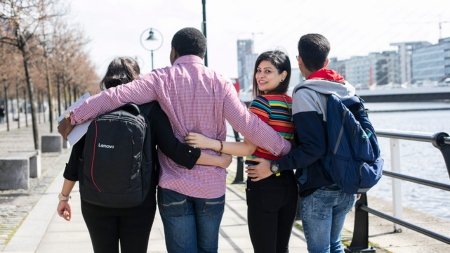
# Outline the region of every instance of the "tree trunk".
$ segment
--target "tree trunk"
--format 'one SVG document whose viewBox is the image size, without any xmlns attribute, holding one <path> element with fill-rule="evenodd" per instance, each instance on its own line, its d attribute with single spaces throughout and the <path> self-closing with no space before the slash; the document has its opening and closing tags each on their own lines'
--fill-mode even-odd
<svg viewBox="0 0 450 253">
<path fill-rule="evenodd" d="M 28 62 L 28 58 L 26 50 L 24 47 L 20 48 L 22 54 L 26 80 L 27 85 L 30 104 L 31 111 L 32 125 L 33 136 L 34 144 L 35 149 L 38 150 L 40 149 L 39 140 L 39 134 L 37 120 L 36 110 L 34 96 L 34 91 L 33 86 L 29 72 Z"/>
<path fill-rule="evenodd" d="M 73 101 L 72 90 L 70 84 L 67 85 L 68 92 L 67 90 L 69 98 L 69 102 L 68 106 L 69 108 L 71 104 L 72 106 L 74 99 Z"/>
<path fill-rule="evenodd" d="M 60 79 L 58 75 L 57 78 L 57 93 L 58 115 L 58 119 L 59 117 L 60 116 L 62 112 L 61 111 L 61 99 L 60 88 L 61 84 L 60 83 Z"/>
<path fill-rule="evenodd" d="M 26 88 L 24 87 L 22 87 L 24 92 L 23 96 L 24 98 L 24 105 L 25 119 L 26 127 L 28 127 L 28 123 L 27 112 L 28 109 L 26 95 Z"/>
<path fill-rule="evenodd" d="M 19 95 L 18 83 L 16 80 L 16 98 L 17 102 L 16 100 L 17 106 L 17 115 L 18 119 L 17 124 L 19 130 L 20 128 L 20 110 Z"/>
<path fill-rule="evenodd" d="M 48 105 L 49 115 L 48 119 L 50 127 L 50 133 L 54 132 L 53 131 L 53 114 L 52 97 L 52 93 L 50 75 L 48 69 L 48 60 L 46 54 L 45 56 L 45 67 L 46 73 L 47 89 Z"/>
<path fill-rule="evenodd" d="M 76 95 L 77 89 L 76 84 L 74 84 L 73 91 L 73 99 L 74 97 L 73 101 L 74 103 L 77 99 L 77 93 Z"/>
<path fill-rule="evenodd" d="M 6 83 L 5 83 L 4 84 L 4 92 L 5 108 L 5 114 L 7 127 L 7 131 L 9 131 L 10 130 L 9 125 L 9 114 L 8 99 L 7 88 Z M 7 81 L 4 80 L 4 82 L 5 82 Z"/>
<path fill-rule="evenodd" d="M 67 110 L 68 106 L 69 108 L 68 104 L 67 89 L 67 85 L 65 80 L 65 76 L 63 72 L 63 84 L 64 98 L 64 102 L 65 106 L 64 110 Z"/>
</svg>

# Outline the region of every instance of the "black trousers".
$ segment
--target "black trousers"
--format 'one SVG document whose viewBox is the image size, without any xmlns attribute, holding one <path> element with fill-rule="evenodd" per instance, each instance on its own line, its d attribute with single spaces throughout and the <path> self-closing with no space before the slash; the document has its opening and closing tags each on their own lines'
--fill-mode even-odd
<svg viewBox="0 0 450 253">
<path fill-rule="evenodd" d="M 121 253 L 143 253 L 147 252 L 149 237 L 156 210 L 156 201 L 155 192 L 151 191 L 142 205 L 131 208 L 110 208 L 93 205 L 82 200 L 81 205 L 82 214 L 88 228 L 93 247 L 95 253 L 119 253 L 119 240 L 120 244 Z"/>
<path fill-rule="evenodd" d="M 246 191 L 248 210 L 248 223 L 250 236 L 255 253 L 281 253 L 288 252 L 289 241 L 292 229 L 295 220 L 298 198 L 298 193 L 297 186 L 293 171 L 283 171 L 279 177 L 273 175 L 267 178 L 257 182 L 247 181 L 247 187 Z"/>
</svg>

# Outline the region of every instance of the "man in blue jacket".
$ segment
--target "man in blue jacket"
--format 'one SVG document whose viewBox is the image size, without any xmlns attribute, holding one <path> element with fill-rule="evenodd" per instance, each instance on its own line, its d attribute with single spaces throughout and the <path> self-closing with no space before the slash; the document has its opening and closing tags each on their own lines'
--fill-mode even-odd
<svg viewBox="0 0 450 253">
<path fill-rule="evenodd" d="M 355 96 L 355 88 L 344 80 L 342 76 L 335 71 L 327 69 L 330 45 L 327 39 L 319 34 L 308 34 L 301 37 L 298 43 L 299 56 L 297 58 L 300 71 L 306 80 L 297 85 L 294 90 L 292 108 L 293 117 L 296 127 L 298 146 L 288 154 L 278 160 L 271 163 L 263 159 L 255 159 L 259 164 L 251 167 L 247 167 L 249 175 L 257 175 L 270 170 L 273 174 L 283 170 L 296 170 L 296 175 L 299 186 L 299 194 L 301 198 L 302 216 L 302 222 L 307 243 L 308 253 L 344 252 L 341 242 L 341 233 L 346 215 L 355 204 L 356 195 L 345 193 L 334 183 L 325 168 L 320 158 L 326 154 L 327 148 L 326 113 L 328 94 L 334 94 L 342 100 Z"/>
</svg>

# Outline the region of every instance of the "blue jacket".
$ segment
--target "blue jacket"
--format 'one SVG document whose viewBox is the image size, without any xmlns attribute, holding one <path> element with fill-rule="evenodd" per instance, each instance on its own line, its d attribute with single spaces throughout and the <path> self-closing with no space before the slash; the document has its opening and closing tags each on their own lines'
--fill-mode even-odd
<svg viewBox="0 0 450 253">
<path fill-rule="evenodd" d="M 300 196 L 304 197 L 311 194 L 317 189 L 335 184 L 319 159 L 326 154 L 327 148 L 326 120 L 327 94 L 334 94 L 343 100 L 355 96 L 355 88 L 347 82 L 343 83 L 331 80 L 315 79 L 310 79 L 302 82 L 295 87 L 293 95 L 292 109 L 293 119 L 296 126 L 296 135 L 295 139 L 298 146 L 290 151 L 291 152 L 276 161 L 281 170 L 296 170 L 296 176 L 297 180 L 303 175 L 303 167 L 307 169 L 307 180 L 303 184 L 299 182 L 299 192 Z M 303 87 L 308 87 L 308 89 L 302 88 Z"/>
</svg>

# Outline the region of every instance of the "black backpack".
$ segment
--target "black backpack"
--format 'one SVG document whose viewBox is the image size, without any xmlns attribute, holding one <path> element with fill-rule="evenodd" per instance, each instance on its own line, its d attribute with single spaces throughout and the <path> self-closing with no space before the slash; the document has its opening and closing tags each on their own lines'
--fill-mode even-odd
<svg viewBox="0 0 450 253">
<path fill-rule="evenodd" d="M 125 208 L 137 206 L 143 203 L 150 189 L 152 172 L 154 165 L 152 147 L 151 128 L 147 116 L 155 103 L 150 103 L 141 106 L 141 111 L 136 104 L 127 104 L 111 112 L 99 116 L 90 123 L 85 138 L 83 169 L 83 182 L 80 186 L 81 198 L 85 201 L 100 206 L 116 208 Z"/>
</svg>

